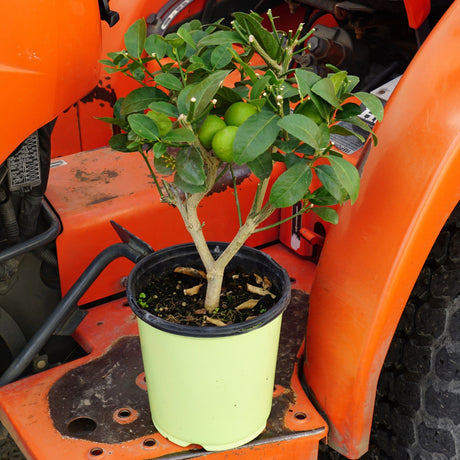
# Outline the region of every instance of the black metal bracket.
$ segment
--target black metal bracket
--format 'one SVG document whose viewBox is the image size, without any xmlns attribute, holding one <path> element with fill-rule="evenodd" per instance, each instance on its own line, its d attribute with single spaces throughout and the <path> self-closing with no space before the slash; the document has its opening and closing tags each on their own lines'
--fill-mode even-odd
<svg viewBox="0 0 460 460">
<path fill-rule="evenodd" d="M 99 0 L 99 7 L 100 11 L 101 19 L 105 21 L 110 25 L 108 26 L 112 27 L 119 21 L 120 17 L 118 12 L 111 10 L 110 9 L 109 4 L 109 0 Z"/>
</svg>

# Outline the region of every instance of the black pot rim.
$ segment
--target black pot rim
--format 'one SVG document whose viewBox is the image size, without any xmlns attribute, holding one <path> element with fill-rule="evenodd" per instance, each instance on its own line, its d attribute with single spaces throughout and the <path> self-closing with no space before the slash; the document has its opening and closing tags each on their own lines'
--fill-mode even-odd
<svg viewBox="0 0 460 460">
<path fill-rule="evenodd" d="M 137 301 L 136 282 L 149 271 L 151 265 L 157 263 L 164 258 L 176 259 L 194 255 L 198 256 L 195 245 L 191 243 L 186 243 L 158 250 L 147 256 L 135 265 L 128 278 L 127 291 L 127 296 L 130 307 L 137 317 L 154 328 L 177 335 L 206 338 L 231 336 L 246 333 L 261 327 L 275 319 L 285 311 L 290 299 L 290 280 L 286 270 L 268 255 L 257 249 L 247 246 L 243 246 L 234 258 L 248 257 L 256 259 L 258 264 L 276 273 L 278 283 L 280 288 L 281 296 L 277 303 L 266 312 L 255 318 L 243 322 L 225 326 L 191 326 L 173 323 L 158 317 L 142 308 Z M 217 252 L 226 247 L 229 243 L 219 242 L 207 242 L 212 251 Z"/>
</svg>

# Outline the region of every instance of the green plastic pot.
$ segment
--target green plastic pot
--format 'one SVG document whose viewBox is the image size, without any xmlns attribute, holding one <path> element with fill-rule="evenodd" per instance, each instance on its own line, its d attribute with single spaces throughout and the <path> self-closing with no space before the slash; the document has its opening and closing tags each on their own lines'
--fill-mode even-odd
<svg viewBox="0 0 460 460">
<path fill-rule="evenodd" d="M 144 284 L 153 272 L 157 275 L 170 272 L 177 266 L 199 266 L 198 257 L 194 244 L 186 244 L 163 249 L 148 256 L 136 265 L 129 277 L 127 292 L 131 307 L 138 319 L 140 341 L 150 407 L 153 422 L 157 430 L 168 439 L 181 446 L 198 444 L 208 451 L 224 450 L 240 446 L 252 440 L 264 430 L 271 408 L 274 381 L 282 314 L 290 299 L 290 282 L 286 271 L 267 255 L 253 248 L 243 247 L 230 263 L 229 268 L 241 267 L 246 272 L 253 271 L 270 279 L 281 297 L 277 304 L 261 316 L 242 323 L 221 327 L 199 327 L 174 324 L 152 315 L 139 306 L 136 299 Z M 208 243 L 212 251 L 217 257 L 226 247 L 226 243 Z"/>
</svg>

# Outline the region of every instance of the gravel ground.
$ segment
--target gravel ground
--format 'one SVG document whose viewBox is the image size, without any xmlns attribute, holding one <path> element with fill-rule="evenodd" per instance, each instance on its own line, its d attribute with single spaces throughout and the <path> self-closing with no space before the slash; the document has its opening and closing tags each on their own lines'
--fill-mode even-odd
<svg viewBox="0 0 460 460">
<path fill-rule="evenodd" d="M 20 451 L 4 427 L 0 424 L 0 460 L 25 460 L 25 458 Z"/>
</svg>

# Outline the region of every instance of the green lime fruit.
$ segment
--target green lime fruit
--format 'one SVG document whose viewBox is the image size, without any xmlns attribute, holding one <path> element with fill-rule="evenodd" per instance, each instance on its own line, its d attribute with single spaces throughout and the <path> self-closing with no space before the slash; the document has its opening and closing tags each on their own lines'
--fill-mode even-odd
<svg viewBox="0 0 460 460">
<path fill-rule="evenodd" d="M 146 115 L 153 120 L 156 124 L 157 125 L 160 137 L 161 137 L 168 133 L 172 128 L 172 123 L 168 116 L 165 114 L 151 110 Z"/>
<path fill-rule="evenodd" d="M 221 160 L 229 163 L 233 163 L 233 144 L 238 128 L 237 126 L 228 126 L 223 129 L 217 132 L 214 136 L 212 140 L 212 147 L 217 158 Z"/>
<path fill-rule="evenodd" d="M 226 127 L 226 123 L 221 118 L 216 115 L 208 115 L 198 131 L 198 137 L 201 143 L 205 148 L 209 150 L 212 145 L 212 140 L 215 134 Z"/>
<path fill-rule="evenodd" d="M 321 116 L 313 101 L 309 99 L 303 102 L 295 108 L 295 113 L 301 114 L 306 116 L 319 125 L 325 121 Z"/>
<path fill-rule="evenodd" d="M 235 126 L 239 126 L 249 117 L 257 112 L 257 108 L 249 103 L 240 102 L 236 102 L 229 106 L 225 113 L 224 118 L 227 125 Z"/>
</svg>

